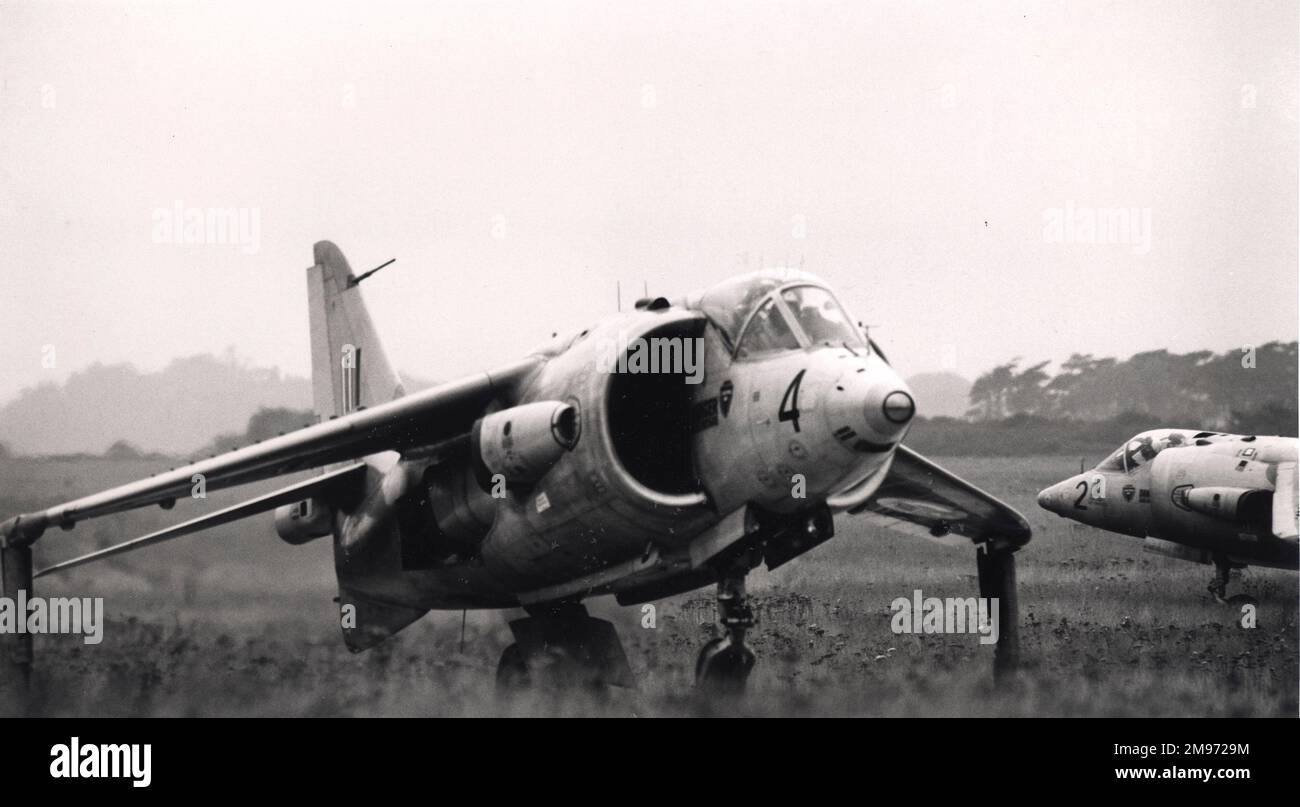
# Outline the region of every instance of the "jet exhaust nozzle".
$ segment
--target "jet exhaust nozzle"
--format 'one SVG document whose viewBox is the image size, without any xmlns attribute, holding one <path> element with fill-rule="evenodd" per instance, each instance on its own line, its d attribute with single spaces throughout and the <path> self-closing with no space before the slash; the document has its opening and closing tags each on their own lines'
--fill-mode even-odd
<svg viewBox="0 0 1300 807">
<path fill-rule="evenodd" d="M 1176 491 L 1176 503 L 1182 504 L 1189 509 L 1214 517 L 1227 520 L 1236 520 L 1238 516 L 1246 511 L 1253 499 L 1266 492 L 1243 488 L 1216 486 L 1205 486 Z"/>
<path fill-rule="evenodd" d="M 531 484 L 539 480 L 564 454 L 575 446 L 580 435 L 580 424 L 576 407 L 557 401 L 542 401 L 509 408 L 486 416 L 473 424 L 471 441 L 476 479 L 485 491 L 492 489 L 492 476 L 499 475 L 509 484 Z"/>
</svg>

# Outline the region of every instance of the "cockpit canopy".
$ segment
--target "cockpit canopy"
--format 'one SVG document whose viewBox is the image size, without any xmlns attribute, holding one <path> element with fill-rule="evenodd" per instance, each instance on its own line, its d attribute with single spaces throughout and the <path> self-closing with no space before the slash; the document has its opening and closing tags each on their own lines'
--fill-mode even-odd
<svg viewBox="0 0 1300 807">
<path fill-rule="evenodd" d="M 835 346 L 846 345 L 853 349 L 866 349 L 867 342 L 827 286 L 815 276 L 799 272 L 766 271 L 748 274 L 731 279 L 690 297 L 685 302 L 686 307 L 703 311 L 722 332 L 738 358 L 752 358 L 772 353 L 826 345 Z"/>
<path fill-rule="evenodd" d="M 1120 471 L 1126 473 L 1132 473 L 1150 461 L 1165 448 L 1193 445 L 1197 440 L 1213 436 L 1215 432 L 1195 432 L 1191 430 L 1169 429 L 1148 430 L 1137 434 L 1095 467 L 1099 471 Z"/>
</svg>

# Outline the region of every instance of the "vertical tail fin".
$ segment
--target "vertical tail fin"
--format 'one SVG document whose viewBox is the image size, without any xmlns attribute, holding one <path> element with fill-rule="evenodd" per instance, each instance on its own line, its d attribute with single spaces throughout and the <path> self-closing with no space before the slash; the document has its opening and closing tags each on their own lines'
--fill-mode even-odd
<svg viewBox="0 0 1300 807">
<path fill-rule="evenodd" d="M 307 270 L 312 359 L 313 405 L 321 420 L 352 411 L 361 406 L 370 406 L 402 397 L 404 391 L 385 354 L 347 261 L 339 249 L 332 242 L 322 241 L 314 245 L 314 265 Z"/>
</svg>

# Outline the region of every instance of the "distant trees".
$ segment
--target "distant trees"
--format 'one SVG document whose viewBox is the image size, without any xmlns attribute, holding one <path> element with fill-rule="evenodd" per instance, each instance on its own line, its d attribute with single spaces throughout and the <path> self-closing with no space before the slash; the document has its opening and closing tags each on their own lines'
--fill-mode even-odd
<svg viewBox="0 0 1300 807">
<path fill-rule="evenodd" d="M 970 395 L 971 407 L 966 414 L 973 420 L 982 422 L 1000 420 L 1015 415 L 1047 415 L 1049 407 L 1045 388 L 1050 379 L 1044 369 L 1049 362 L 1044 361 L 1021 370 L 1017 368 L 1021 358 L 1017 358 L 998 366 L 976 379 L 972 386 Z"/>
<path fill-rule="evenodd" d="M 1019 415 L 1088 421 L 1110 420 L 1128 413 L 1170 425 L 1242 430 L 1246 432 L 1294 433 L 1295 427 L 1298 358 L 1296 342 L 1274 342 L 1254 347 L 1217 354 L 1207 350 L 1178 354 L 1163 350 L 1141 352 L 1124 361 L 1076 353 L 1063 362 L 1054 376 L 1046 372 L 1047 361 L 1021 369 L 1019 358 L 993 368 L 976 379 L 971 387 L 968 419 L 978 422 L 996 421 Z M 1258 428 L 1271 423 L 1272 429 Z"/>
<path fill-rule="evenodd" d="M 93 364 L 70 374 L 61 384 L 48 380 L 22 390 L 14 399 L 0 402 L 0 437 L 18 454 L 58 455 L 90 451 L 98 455 L 111 440 L 124 439 L 143 449 L 178 455 L 210 441 L 216 435 L 241 431 L 259 407 L 306 407 L 312 399 L 310 379 L 285 376 L 275 369 L 253 367 L 228 352 L 224 357 L 203 354 L 175 359 L 157 372 L 142 372 L 128 364 Z"/>
<path fill-rule="evenodd" d="M 264 407 L 259 409 L 249 418 L 248 425 L 244 434 L 224 434 L 217 437 L 209 447 L 199 453 L 205 454 L 218 454 L 278 436 L 299 429 L 317 422 L 313 410 L 303 410 L 281 407 Z"/>
<path fill-rule="evenodd" d="M 139 449 L 127 440 L 116 440 L 104 453 L 104 457 L 108 459 L 129 460 L 140 459 L 143 455 Z"/>
<path fill-rule="evenodd" d="M 264 440 L 311 425 L 317 421 L 312 409 L 302 410 L 280 407 L 274 408 L 261 408 L 250 417 L 245 437 L 251 442 Z"/>
<path fill-rule="evenodd" d="M 1257 408 L 1247 411 L 1233 411 L 1224 430 L 1240 434 L 1274 434 L 1295 436 L 1296 432 L 1297 414 L 1296 408 L 1280 402 L 1267 402 Z"/>
<path fill-rule="evenodd" d="M 971 406 L 966 415 L 971 419 L 980 422 L 1004 419 L 1009 414 L 1007 397 L 1014 382 L 1016 367 L 1020 358 L 1016 358 L 1006 364 L 998 366 L 976 378 L 969 393 Z"/>
</svg>

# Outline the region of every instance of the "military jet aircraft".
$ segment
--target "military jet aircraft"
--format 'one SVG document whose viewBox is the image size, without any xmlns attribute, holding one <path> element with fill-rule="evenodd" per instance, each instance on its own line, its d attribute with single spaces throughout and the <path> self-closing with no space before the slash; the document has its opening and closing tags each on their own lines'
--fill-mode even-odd
<svg viewBox="0 0 1300 807">
<path fill-rule="evenodd" d="M 622 605 L 640 604 L 716 583 L 720 632 L 700 653 L 695 675 L 702 688 L 741 689 L 756 659 L 744 641 L 755 620 L 744 587 L 747 573 L 761 563 L 774 569 L 832 537 L 836 518 L 860 514 L 872 522 L 976 549 L 981 595 L 999 599 L 1000 634 L 994 669 L 1013 664 L 1016 650 L 1014 552 L 1031 538 L 1026 521 L 1013 509 L 901 445 L 916 408 L 908 388 L 823 282 L 802 272 L 762 272 L 735 278 L 680 299 L 650 298 L 495 370 L 406 395 L 384 353 L 358 287 L 373 271 L 356 276 L 333 243 L 319 242 L 307 273 L 314 400 L 318 424 L 106 491 L 11 518 L 0 525 L 3 592 L 31 591 L 35 578 L 274 509 L 277 535 L 293 545 L 332 538 L 344 641 L 352 651 L 367 649 L 435 609 L 523 609 L 497 671 L 504 684 L 536 684 L 554 674 L 602 685 L 632 684 L 626 657 L 610 622 L 589 617 L 582 600 L 610 594 Z M 83 521 L 143 506 L 174 507 L 201 481 L 207 491 L 313 469 L 316 475 L 248 501 L 198 515 L 176 526 L 33 571 L 31 546 L 50 528 L 72 529 Z M 29 637 L 10 638 L 10 653 L 26 669 L 33 660 Z"/>
<path fill-rule="evenodd" d="M 1099 528 L 1141 538 L 1147 551 L 1215 566 L 1216 573 L 1208 588 L 1215 599 L 1225 603 L 1230 570 L 1248 565 L 1294 569 L 1300 567 L 1297 551 L 1297 444 L 1296 438 L 1240 435 L 1181 429 L 1157 429 L 1137 434 L 1090 471 L 1074 475 L 1038 493 L 1038 505 L 1061 516 Z"/>
</svg>

